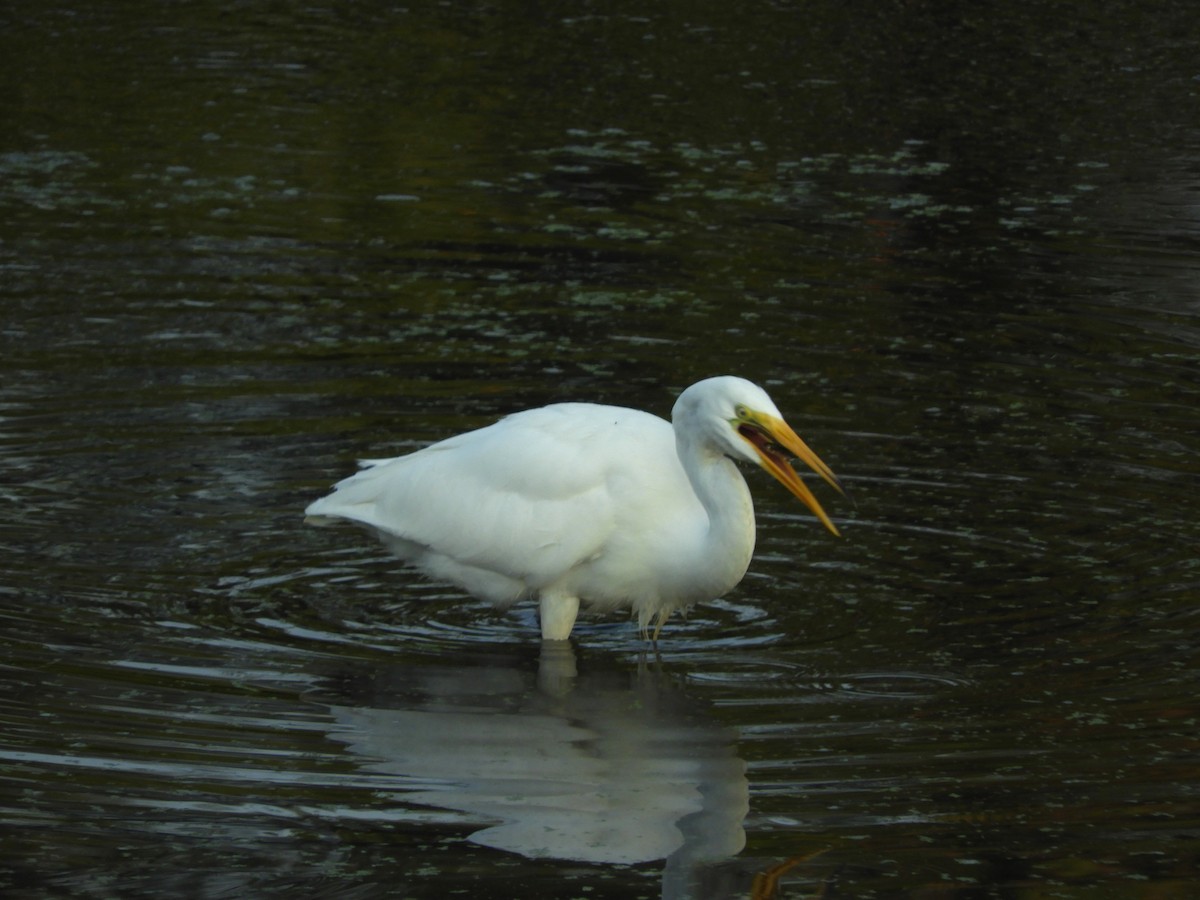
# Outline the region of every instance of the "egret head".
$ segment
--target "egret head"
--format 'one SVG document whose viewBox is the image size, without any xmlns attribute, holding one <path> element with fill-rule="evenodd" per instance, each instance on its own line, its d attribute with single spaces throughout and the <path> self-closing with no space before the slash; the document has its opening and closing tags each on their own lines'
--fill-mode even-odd
<svg viewBox="0 0 1200 900">
<path fill-rule="evenodd" d="M 672 413 L 677 423 L 683 416 L 698 421 L 709 434 L 714 436 L 724 452 L 731 457 L 759 464 L 807 506 L 833 534 L 838 535 L 838 531 L 815 497 L 790 464 L 789 456 L 801 460 L 840 493 L 844 492 L 835 474 L 804 442 L 786 422 L 766 392 L 752 382 L 732 376 L 722 376 L 704 380 L 690 387 L 681 394 Z"/>
</svg>

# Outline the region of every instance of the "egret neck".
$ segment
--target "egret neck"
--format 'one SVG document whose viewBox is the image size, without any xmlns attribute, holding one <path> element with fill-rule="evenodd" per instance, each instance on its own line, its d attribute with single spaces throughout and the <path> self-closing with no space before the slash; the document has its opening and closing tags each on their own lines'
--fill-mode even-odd
<svg viewBox="0 0 1200 900">
<path fill-rule="evenodd" d="M 677 430 L 676 437 L 677 452 L 683 468 L 707 516 L 707 526 L 687 561 L 690 581 L 706 585 L 715 597 L 736 585 L 746 573 L 755 545 L 756 531 L 753 503 L 749 489 L 738 467 L 707 435 Z"/>
</svg>

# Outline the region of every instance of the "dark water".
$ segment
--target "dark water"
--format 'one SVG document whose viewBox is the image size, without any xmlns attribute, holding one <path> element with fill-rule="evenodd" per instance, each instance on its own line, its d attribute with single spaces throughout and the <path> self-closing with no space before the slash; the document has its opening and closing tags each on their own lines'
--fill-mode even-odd
<svg viewBox="0 0 1200 900">
<path fill-rule="evenodd" d="M 1191 3 L 468 4 L 38 4 L 17 1 L 0 10 L 0 310 L 0 547 L 0 893 L 7 897 L 1185 897 L 1200 885 L 1199 461 L 1200 439 L 1200 20 Z M 601 400 L 666 412 L 683 385 L 725 371 L 756 379 L 850 487 L 855 503 L 829 502 L 845 538 L 832 539 L 768 478 L 749 472 L 761 519 L 758 553 L 747 580 L 727 597 L 667 626 L 657 658 L 622 617 L 585 620 L 569 653 L 542 652 L 531 608 L 502 614 L 406 574 L 356 533 L 304 529 L 300 510 L 363 457 L 399 453 L 514 410 L 559 399 Z"/>
</svg>

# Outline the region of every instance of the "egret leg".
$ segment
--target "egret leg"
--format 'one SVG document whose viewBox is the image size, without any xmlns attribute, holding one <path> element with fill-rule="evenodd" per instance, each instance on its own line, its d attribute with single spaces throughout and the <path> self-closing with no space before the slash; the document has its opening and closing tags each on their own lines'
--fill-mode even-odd
<svg viewBox="0 0 1200 900">
<path fill-rule="evenodd" d="M 542 592 L 539 601 L 539 605 L 542 639 L 547 640 L 568 640 L 579 610 L 579 598 L 571 595 Z"/>
<path fill-rule="evenodd" d="M 661 630 L 670 615 L 670 611 L 665 611 L 658 614 L 656 626 L 653 633 L 652 642 L 656 645 Z"/>
</svg>

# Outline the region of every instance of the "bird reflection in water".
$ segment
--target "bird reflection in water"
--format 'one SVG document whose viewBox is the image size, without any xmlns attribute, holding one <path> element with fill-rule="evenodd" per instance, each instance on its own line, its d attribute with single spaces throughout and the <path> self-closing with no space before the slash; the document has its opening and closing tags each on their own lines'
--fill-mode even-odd
<svg viewBox="0 0 1200 900">
<path fill-rule="evenodd" d="M 369 705 L 332 707 L 337 726 L 332 736 L 360 757 L 363 771 L 397 776 L 397 803 L 430 806 L 463 814 L 483 825 L 468 837 L 475 844 L 537 858 L 631 865 L 664 859 L 663 897 L 713 896 L 711 878 L 702 890 L 699 879 L 713 864 L 734 857 L 744 846 L 743 820 L 749 808 L 745 763 L 735 754 L 735 732 L 711 720 L 706 710 L 663 674 L 644 666 L 636 673 L 614 670 L 578 674 L 574 650 L 568 642 L 543 641 L 536 674 L 504 657 L 471 663 L 394 668 L 377 684 Z M 746 896 L 745 881 L 736 895 Z"/>
</svg>

